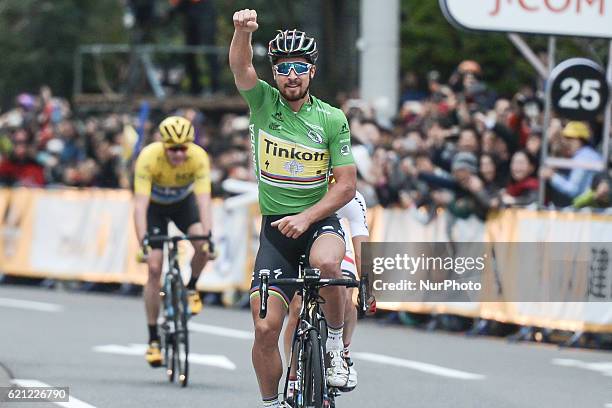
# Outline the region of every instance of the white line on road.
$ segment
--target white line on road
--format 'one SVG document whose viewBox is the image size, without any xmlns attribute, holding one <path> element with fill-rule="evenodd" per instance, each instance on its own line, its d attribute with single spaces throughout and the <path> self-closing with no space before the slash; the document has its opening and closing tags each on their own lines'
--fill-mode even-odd
<svg viewBox="0 0 612 408">
<path fill-rule="evenodd" d="M 189 331 L 210 334 L 221 336 L 247 340 L 252 340 L 254 336 L 253 332 L 222 327 L 204 324 L 189 322 Z"/>
<path fill-rule="evenodd" d="M 612 362 L 603 362 L 595 363 L 585 362 L 580 360 L 559 358 L 552 359 L 552 364 L 565 367 L 571 367 L 580 368 L 584 369 L 598 372 L 605 376 L 609 376 L 612 377 Z"/>
<path fill-rule="evenodd" d="M 20 300 L 21 299 L 4 298 L 0 298 L 0 306 L 23 309 L 40 311 L 47 312 L 59 312 L 63 310 L 63 306 L 55 304 L 43 302 Z"/>
<path fill-rule="evenodd" d="M 230 359 L 223 355 L 208 355 L 192 353 L 189 353 L 189 362 L 195 364 L 212 366 L 230 370 L 235 370 L 236 366 Z M 93 347 L 93 350 L 97 352 L 113 354 L 137 356 L 144 356 L 147 348 L 147 344 L 131 344 L 127 346 L 112 344 L 107 345 L 102 345 Z"/>
<path fill-rule="evenodd" d="M 604 408 L 612 408 L 612 403 L 608 403 L 604 405 Z"/>
<path fill-rule="evenodd" d="M 94 406 L 75 398 L 71 395 L 69 395 L 69 402 L 58 402 L 52 401 L 56 404 L 66 408 L 95 408 Z M 38 380 L 26 379 L 14 379 L 10 381 L 13 382 L 12 383 L 22 387 L 49 387 L 51 386 Z"/>
<path fill-rule="evenodd" d="M 486 378 L 484 375 L 471 373 L 426 363 L 410 360 L 397 358 L 373 353 L 351 352 L 351 357 L 356 360 L 361 360 L 400 367 L 404 367 L 430 374 L 451 378 L 466 380 L 481 380 Z"/>
</svg>

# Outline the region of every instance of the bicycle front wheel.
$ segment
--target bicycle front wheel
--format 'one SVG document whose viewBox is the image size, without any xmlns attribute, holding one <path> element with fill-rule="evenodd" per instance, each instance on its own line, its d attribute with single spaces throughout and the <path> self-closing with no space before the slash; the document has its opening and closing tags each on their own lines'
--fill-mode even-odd
<svg viewBox="0 0 612 408">
<path fill-rule="evenodd" d="M 301 388 L 303 399 L 303 408 L 309 407 L 322 408 L 324 403 L 325 371 L 321 341 L 320 337 L 315 330 L 310 330 L 307 335 L 306 340 L 303 344 L 304 349 L 302 354 L 303 362 L 303 372 Z"/>
<path fill-rule="evenodd" d="M 187 305 L 186 291 L 181 282 L 177 282 L 174 286 L 174 294 L 173 299 L 175 312 L 174 317 L 175 332 L 174 335 L 174 365 L 177 371 L 178 376 L 178 380 L 182 387 L 185 387 L 188 383 L 189 365 L 188 361 L 189 345 L 188 338 L 187 315 L 188 312 Z"/>
</svg>

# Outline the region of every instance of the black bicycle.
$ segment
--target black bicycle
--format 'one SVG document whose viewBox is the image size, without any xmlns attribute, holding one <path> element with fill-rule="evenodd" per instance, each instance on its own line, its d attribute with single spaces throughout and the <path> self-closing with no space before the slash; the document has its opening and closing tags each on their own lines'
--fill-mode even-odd
<svg viewBox="0 0 612 408">
<path fill-rule="evenodd" d="M 167 245 L 167 269 L 164 274 L 164 280 L 160 294 L 162 298 L 163 310 L 163 321 L 161 325 L 161 346 L 164 351 L 164 364 L 166 368 L 169 381 L 174 382 L 176 378 L 182 387 L 186 387 L 188 383 L 189 369 L 188 355 L 189 351 L 189 336 L 187 322 L 190 316 L 187 298 L 187 291 L 182 279 L 178 257 L 178 243 L 183 240 L 194 241 L 207 241 L 211 246 L 210 236 L 189 235 L 165 236 L 158 235 L 147 238 L 147 243 L 161 242 Z"/>
<path fill-rule="evenodd" d="M 324 357 L 326 353 L 325 344 L 327 336 L 327 325 L 320 306 L 325 301 L 319 294 L 319 290 L 324 287 L 331 286 L 358 287 L 360 282 L 352 279 L 324 279 L 320 277 L 320 271 L 315 268 L 300 268 L 300 278 L 290 279 L 270 279 L 270 270 L 260 270 L 260 318 L 265 318 L 267 313 L 268 290 L 270 286 L 281 286 L 295 284 L 301 284 L 302 305 L 292 344 L 290 361 L 288 366 L 284 390 L 284 398 L 293 408 L 335 408 L 335 397 L 339 395 L 339 390 L 334 387 L 329 387 L 326 382 Z M 292 399 L 288 399 L 288 390 L 290 374 L 293 366 L 296 371 L 297 382 Z"/>
</svg>

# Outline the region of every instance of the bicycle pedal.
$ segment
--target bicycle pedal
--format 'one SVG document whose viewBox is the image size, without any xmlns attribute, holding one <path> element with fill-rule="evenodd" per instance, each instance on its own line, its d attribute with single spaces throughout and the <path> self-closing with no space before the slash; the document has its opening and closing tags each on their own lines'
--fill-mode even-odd
<svg viewBox="0 0 612 408">
<path fill-rule="evenodd" d="M 353 387 L 338 387 L 337 390 L 343 393 L 349 392 L 353 391 L 356 387 L 356 385 Z M 337 396 L 340 394 L 334 394 Z"/>
</svg>

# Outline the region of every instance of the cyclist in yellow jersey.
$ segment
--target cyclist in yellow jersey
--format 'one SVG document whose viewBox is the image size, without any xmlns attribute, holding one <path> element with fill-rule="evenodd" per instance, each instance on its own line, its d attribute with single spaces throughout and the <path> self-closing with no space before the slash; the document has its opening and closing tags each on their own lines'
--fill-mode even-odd
<svg viewBox="0 0 612 408">
<path fill-rule="evenodd" d="M 193 143 L 195 131 L 190 121 L 182 117 L 172 116 L 162 121 L 159 128 L 163 141 L 151 143 L 141 151 L 136 161 L 135 178 L 135 205 L 134 218 L 137 236 L 142 245 L 139 258 L 147 262 L 149 271 L 148 280 L 144 290 L 145 307 L 149 332 L 149 347 L 146 353 L 146 359 L 152 367 L 159 367 L 162 362 L 157 324 L 160 307 L 161 274 L 163 259 L 162 243 L 154 243 L 149 246 L 146 239 L 147 235 L 167 235 L 168 222 L 173 221 L 182 232 L 195 235 L 210 235 L 212 226 L 210 167 L 208 155 L 201 147 Z M 203 307 L 195 286 L 200 274 L 209 258 L 210 248 L 208 242 L 193 241 L 195 252 L 191 262 L 192 275 L 187 285 L 189 306 L 193 315 L 199 313 Z"/>
</svg>

